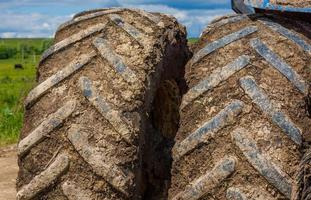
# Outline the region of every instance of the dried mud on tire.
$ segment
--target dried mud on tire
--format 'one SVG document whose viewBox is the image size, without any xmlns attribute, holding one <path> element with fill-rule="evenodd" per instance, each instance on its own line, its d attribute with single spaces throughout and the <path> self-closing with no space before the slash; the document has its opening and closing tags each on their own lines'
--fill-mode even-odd
<svg viewBox="0 0 311 200">
<path fill-rule="evenodd" d="M 302 182 L 303 175 L 297 178 L 296 174 L 305 147 L 310 141 L 310 135 L 311 119 L 307 116 L 305 99 L 308 94 L 309 86 L 311 79 L 311 42 L 307 30 L 302 29 L 311 25 L 297 26 L 303 22 L 292 22 L 288 19 L 280 19 L 276 17 L 266 17 L 262 15 L 235 15 L 222 18 L 213 22 L 203 33 L 194 51 L 194 55 L 187 65 L 185 77 L 190 89 L 183 97 L 180 110 L 180 127 L 175 139 L 176 143 L 173 148 L 173 160 L 171 186 L 169 192 L 169 199 L 177 200 L 216 199 L 289 199 L 294 195 L 301 197 L 303 187 L 299 186 Z M 310 155 L 305 162 L 310 162 Z"/>
<path fill-rule="evenodd" d="M 154 132 L 149 114 L 153 111 L 152 103 L 157 90 L 163 82 L 170 81 L 178 92 L 183 83 L 183 70 L 189 54 L 187 45 L 185 29 L 173 18 L 164 15 L 137 10 L 117 9 L 98 10 L 82 13 L 70 21 L 60 26 L 56 34 L 54 45 L 44 53 L 38 68 L 37 85 L 29 94 L 25 101 L 26 110 L 24 123 L 18 148 L 19 171 L 17 185 L 17 199 L 123 199 L 138 199 L 145 195 L 146 186 L 154 184 L 147 178 L 148 168 L 154 168 L 153 163 L 145 167 L 146 158 L 145 151 L 152 155 L 153 149 L 146 145 L 146 138 Z M 153 182 L 164 185 L 162 178 Z M 181 93 L 175 92 L 177 96 Z M 159 138 L 164 139 L 160 134 Z"/>
<path fill-rule="evenodd" d="M 311 120 L 307 113 L 310 109 L 311 45 L 309 24 L 284 18 L 260 15 L 231 15 L 214 20 L 203 33 L 198 43 L 193 46 L 194 55 L 184 68 L 190 55 L 187 45 L 185 28 L 173 18 L 165 15 L 134 9 L 115 8 L 88 11 L 77 14 L 73 19 L 61 25 L 56 33 L 55 44 L 44 53 L 38 69 L 38 84 L 25 99 L 26 114 L 18 149 L 19 172 L 17 182 L 17 199 L 23 200 L 32 199 L 146 199 L 150 200 L 167 199 L 179 200 L 214 199 L 306 199 L 310 180 L 305 179 L 309 173 L 305 167 L 310 161 L 310 152 L 302 156 L 311 139 L 309 131 Z"/>
</svg>

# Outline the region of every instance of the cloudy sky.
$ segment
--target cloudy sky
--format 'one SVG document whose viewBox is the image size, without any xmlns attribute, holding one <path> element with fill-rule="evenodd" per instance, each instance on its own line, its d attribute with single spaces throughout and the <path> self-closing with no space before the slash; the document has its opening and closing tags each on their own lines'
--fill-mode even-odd
<svg viewBox="0 0 311 200">
<path fill-rule="evenodd" d="M 189 37 L 198 37 L 204 27 L 214 18 L 232 12 L 230 6 L 230 0 L 0 0 L 0 37 L 53 37 L 53 34 L 59 24 L 71 18 L 73 14 L 85 10 L 107 7 L 134 7 L 144 9 L 148 11 L 152 11 L 163 12 L 174 15 L 180 22 L 187 26 Z"/>
</svg>

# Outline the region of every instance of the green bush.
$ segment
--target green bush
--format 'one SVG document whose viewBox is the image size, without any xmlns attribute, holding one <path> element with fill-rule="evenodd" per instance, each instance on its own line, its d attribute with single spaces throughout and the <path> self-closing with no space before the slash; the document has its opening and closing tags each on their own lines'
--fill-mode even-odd
<svg viewBox="0 0 311 200">
<path fill-rule="evenodd" d="M 3 41 L 7 40 L 3 40 L 0 46 L 0 59 L 5 59 L 16 58 L 21 59 L 19 58 L 26 59 L 35 55 L 40 55 L 53 44 L 53 40 L 48 39 L 44 39 L 38 42 L 42 42 L 40 43 L 31 43 L 27 40 L 25 40 L 21 42 L 16 43 L 13 45 L 9 42 L 4 43 Z"/>
<path fill-rule="evenodd" d="M 44 40 L 43 42 L 42 40 L 41 49 L 39 53 L 40 54 L 41 54 L 47 49 L 51 46 L 52 46 L 53 42 L 53 40 Z"/>
<path fill-rule="evenodd" d="M 5 77 L 0 78 L 0 83 L 6 83 L 4 84 L 11 83 L 12 82 L 12 78 L 8 76 L 3 76 Z"/>
<path fill-rule="evenodd" d="M 17 53 L 17 49 L 15 48 L 9 47 L 2 45 L 0 47 L 0 59 L 8 59 L 14 57 Z"/>
</svg>

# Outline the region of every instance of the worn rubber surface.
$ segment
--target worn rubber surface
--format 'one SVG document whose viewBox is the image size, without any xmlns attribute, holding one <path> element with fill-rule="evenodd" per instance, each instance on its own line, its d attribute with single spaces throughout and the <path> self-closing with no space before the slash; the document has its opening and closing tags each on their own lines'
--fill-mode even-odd
<svg viewBox="0 0 311 200">
<path fill-rule="evenodd" d="M 169 192 L 169 199 L 178 200 L 215 199 L 224 200 L 265 199 L 288 199 L 297 194 L 307 199 L 310 192 L 307 185 L 310 163 L 309 155 L 305 155 L 304 162 L 298 167 L 302 157 L 303 151 L 311 141 L 310 135 L 311 119 L 307 116 L 306 101 L 311 79 L 311 41 L 307 33 L 302 27 L 281 19 L 259 15 L 248 16 L 240 15 L 233 15 L 216 20 L 204 31 L 194 51 L 194 57 L 187 63 L 185 76 L 190 89 L 183 97 L 180 110 L 181 116 L 180 126 L 176 138 L 176 142 L 173 148 L 173 160 L 171 184 Z M 297 172 L 301 171 L 297 177 Z"/>
<path fill-rule="evenodd" d="M 25 100 L 26 114 L 18 148 L 19 172 L 17 186 L 18 191 L 17 198 L 22 200 L 33 199 L 51 199 L 55 200 L 66 199 L 134 199 L 142 197 L 145 190 L 144 185 L 145 181 L 142 163 L 144 162 L 143 154 L 145 139 L 150 121 L 148 117 L 155 93 L 161 82 L 167 79 L 174 79 L 179 84 L 178 77 L 182 77 L 183 69 L 187 59 L 186 34 L 183 26 L 179 25 L 176 20 L 164 15 L 147 13 L 141 10 L 119 9 L 107 9 L 86 12 L 61 25 L 55 37 L 55 44 L 43 54 L 38 70 L 38 84 L 29 94 Z"/>
</svg>

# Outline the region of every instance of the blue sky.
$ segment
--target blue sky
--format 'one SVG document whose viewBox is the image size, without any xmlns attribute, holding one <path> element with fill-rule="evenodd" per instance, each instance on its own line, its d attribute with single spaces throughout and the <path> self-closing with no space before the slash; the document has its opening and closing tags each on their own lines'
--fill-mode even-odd
<svg viewBox="0 0 311 200">
<path fill-rule="evenodd" d="M 230 0 L 0 0 L 0 17 L 1 21 L 0 26 L 0 37 L 52 37 L 58 25 L 68 20 L 76 13 L 85 10 L 107 7 L 131 7 L 140 8 L 148 11 L 163 12 L 174 16 L 187 27 L 189 37 L 197 37 L 211 20 L 215 18 L 232 12 L 230 6 Z"/>
</svg>

